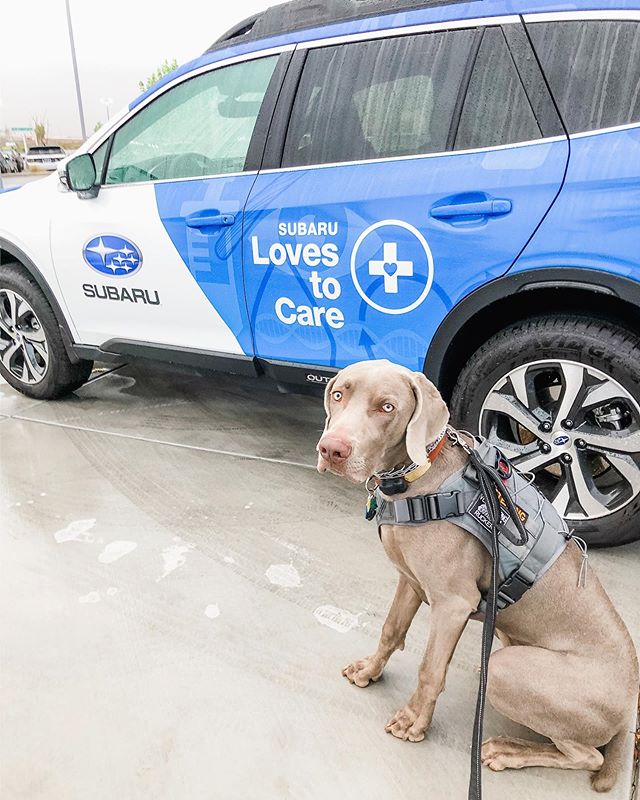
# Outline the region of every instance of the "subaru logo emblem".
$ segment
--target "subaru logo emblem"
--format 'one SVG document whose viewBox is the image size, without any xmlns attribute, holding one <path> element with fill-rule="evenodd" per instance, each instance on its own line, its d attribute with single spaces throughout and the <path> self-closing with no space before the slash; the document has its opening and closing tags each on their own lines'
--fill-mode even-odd
<svg viewBox="0 0 640 800">
<path fill-rule="evenodd" d="M 570 441 L 570 437 L 566 435 L 559 435 L 553 439 L 553 444 L 559 446 L 565 445 L 566 444 Z"/>
<path fill-rule="evenodd" d="M 115 235 L 100 235 L 87 242 L 83 249 L 83 256 L 86 263 L 96 271 L 109 276 L 122 277 L 131 275 L 138 271 L 142 264 L 142 255 L 137 246 L 129 240 Z"/>
</svg>

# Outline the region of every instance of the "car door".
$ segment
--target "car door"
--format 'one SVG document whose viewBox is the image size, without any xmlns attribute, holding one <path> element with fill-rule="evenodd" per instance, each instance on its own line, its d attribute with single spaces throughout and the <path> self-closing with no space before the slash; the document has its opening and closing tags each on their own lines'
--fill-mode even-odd
<svg viewBox="0 0 640 800">
<path fill-rule="evenodd" d="M 243 209 L 256 173 L 251 164 L 253 151 L 262 154 L 264 131 L 259 119 L 274 96 L 289 54 L 267 55 L 255 54 L 240 63 L 215 64 L 191 74 L 157 94 L 136 111 L 93 153 L 102 182 L 97 197 L 80 199 L 72 192 L 61 192 L 56 199 L 51 226 L 51 249 L 61 293 L 83 344 L 96 345 L 114 352 L 125 352 L 150 344 L 236 355 L 253 355 L 242 280 L 241 239 Z"/>
<path fill-rule="evenodd" d="M 287 361 L 336 367 L 361 359 L 388 358 L 414 369 L 422 369 L 429 341 L 445 314 L 466 294 L 508 270 L 552 204 L 560 188 L 568 156 L 567 142 L 529 48 L 522 25 L 516 17 L 507 25 L 427 31 L 367 39 L 365 34 L 326 45 L 321 41 L 299 46 L 281 94 L 281 104 L 290 102 L 288 82 L 299 80 L 289 117 L 280 108 L 276 119 L 289 118 L 280 152 L 272 145 L 248 201 L 245 219 L 245 280 L 257 355 L 268 361 Z M 528 86 L 524 86 L 513 58 L 522 60 L 521 73 Z"/>
</svg>

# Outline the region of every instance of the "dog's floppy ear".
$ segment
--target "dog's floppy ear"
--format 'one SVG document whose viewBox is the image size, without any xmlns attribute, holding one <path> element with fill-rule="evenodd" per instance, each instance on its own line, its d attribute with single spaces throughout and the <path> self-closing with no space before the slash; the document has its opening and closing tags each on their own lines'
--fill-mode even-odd
<svg viewBox="0 0 640 800">
<path fill-rule="evenodd" d="M 329 402 L 332 390 L 337 378 L 337 374 L 327 383 L 324 394 L 324 405 L 326 414 L 325 427 L 326 431 L 326 427 L 330 421 L 330 409 Z"/>
<path fill-rule="evenodd" d="M 416 400 L 415 409 L 406 429 L 405 444 L 409 458 L 416 464 L 421 464 L 425 462 L 426 447 L 436 439 L 445 427 L 449 419 L 449 411 L 437 388 L 422 373 L 414 372 L 410 376 L 409 381 Z"/>
</svg>

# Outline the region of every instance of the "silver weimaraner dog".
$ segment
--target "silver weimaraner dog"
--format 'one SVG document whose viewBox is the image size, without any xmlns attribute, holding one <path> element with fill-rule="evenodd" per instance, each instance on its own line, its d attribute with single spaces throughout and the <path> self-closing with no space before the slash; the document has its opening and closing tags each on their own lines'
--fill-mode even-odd
<svg viewBox="0 0 640 800">
<path fill-rule="evenodd" d="M 591 770 L 593 789 L 607 792 L 615 783 L 638 690 L 638 662 L 630 635 L 595 574 L 590 569 L 586 586 L 578 585 L 582 558 L 578 547 L 571 541 L 560 557 L 518 602 L 497 614 L 497 635 L 503 646 L 491 655 L 487 697 L 498 712 L 551 740 L 547 744 L 510 738 L 493 738 L 483 742 L 482 762 L 493 770 L 539 766 Z M 391 654 L 402 647 L 411 622 L 422 602 L 431 606 L 430 632 L 415 691 L 406 704 L 389 721 L 385 729 L 398 738 L 414 742 L 422 740 L 431 722 L 436 701 L 444 686 L 448 666 L 468 619 L 475 618 L 482 593 L 488 590 L 492 558 L 477 539 L 447 520 L 414 526 L 383 525 L 381 539 L 387 554 L 399 572 L 398 586 L 375 653 L 348 665 L 342 674 L 359 688 L 379 679 Z M 318 471 L 328 471 L 358 483 L 401 464 L 426 462 L 426 447 L 436 440 L 448 422 L 449 410 L 435 386 L 423 375 L 385 361 L 369 361 L 348 366 L 328 383 L 325 395 L 326 425 L 318 446 Z M 447 441 L 430 469 L 401 497 L 435 492 L 444 480 L 464 466 L 468 458 L 463 449 Z"/>
</svg>

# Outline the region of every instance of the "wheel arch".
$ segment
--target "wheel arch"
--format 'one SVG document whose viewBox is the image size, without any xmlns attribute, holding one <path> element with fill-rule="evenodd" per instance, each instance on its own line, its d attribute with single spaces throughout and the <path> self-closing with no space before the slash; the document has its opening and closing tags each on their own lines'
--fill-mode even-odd
<svg viewBox="0 0 640 800">
<path fill-rule="evenodd" d="M 452 309 L 439 326 L 431 342 L 424 363 L 424 372 L 440 389 L 446 400 L 450 400 L 459 372 L 474 352 L 493 335 L 509 325 L 541 314 L 558 313 L 570 314 L 596 312 L 601 319 L 607 319 L 640 335 L 640 283 L 614 274 L 593 270 L 567 267 L 563 268 L 542 268 L 503 276 L 473 291 Z"/>
<path fill-rule="evenodd" d="M 45 296 L 53 312 L 59 327 L 66 352 L 71 362 L 78 363 L 80 359 L 74 349 L 74 341 L 72 333 L 61 307 L 54 293 L 45 277 L 32 260 L 17 246 L 4 238 L 0 236 L 0 270 L 3 265 L 17 262 L 29 275 L 39 287 Z"/>
</svg>

